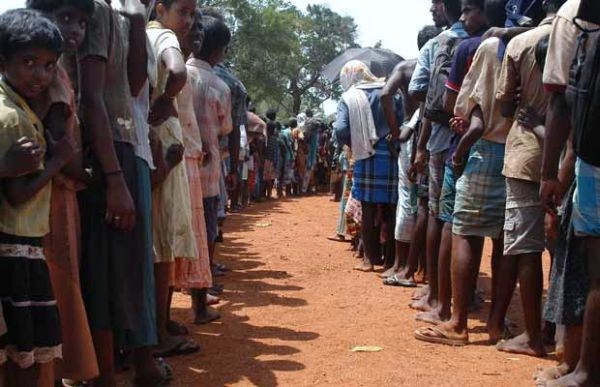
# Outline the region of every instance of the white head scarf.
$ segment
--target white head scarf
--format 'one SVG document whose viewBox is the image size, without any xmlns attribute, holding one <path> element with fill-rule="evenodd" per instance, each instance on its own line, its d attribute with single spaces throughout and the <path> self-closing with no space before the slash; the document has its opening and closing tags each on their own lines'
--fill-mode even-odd
<svg viewBox="0 0 600 387">
<path fill-rule="evenodd" d="M 348 91 L 353 86 L 361 86 L 371 84 L 376 87 L 382 87 L 384 83 L 384 78 L 378 78 L 373 74 L 369 68 L 364 62 L 357 60 L 351 60 L 342 69 L 340 73 L 340 81 L 344 91 Z"/>
</svg>

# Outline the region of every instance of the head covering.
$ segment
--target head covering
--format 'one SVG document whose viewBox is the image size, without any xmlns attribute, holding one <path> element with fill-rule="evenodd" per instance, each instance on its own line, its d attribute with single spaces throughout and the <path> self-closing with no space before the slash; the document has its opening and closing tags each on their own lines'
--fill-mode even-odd
<svg viewBox="0 0 600 387">
<path fill-rule="evenodd" d="M 340 73 L 340 82 L 345 92 L 353 86 L 362 86 L 368 84 L 372 84 L 375 86 L 382 87 L 384 83 L 384 79 L 378 78 L 374 75 L 366 64 L 358 60 L 351 60 L 342 69 Z"/>
</svg>

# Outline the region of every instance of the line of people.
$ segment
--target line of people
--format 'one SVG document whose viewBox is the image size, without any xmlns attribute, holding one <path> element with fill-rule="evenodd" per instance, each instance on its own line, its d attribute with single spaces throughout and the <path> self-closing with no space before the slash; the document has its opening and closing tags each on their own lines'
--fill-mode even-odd
<svg viewBox="0 0 600 387">
<path fill-rule="evenodd" d="M 421 30 L 418 59 L 401 62 L 385 80 L 375 77 L 364 62 L 349 61 L 339 74 L 344 93 L 338 109 L 333 132 L 348 161 L 335 241 L 352 241 L 361 261 L 354 269 L 371 273 L 375 266 L 384 266 L 383 279 L 385 285 L 417 288 L 417 281 L 425 275 L 427 284 L 416 291 L 409 306 L 417 311 L 416 320 L 428 325 L 414 331 L 415 339 L 429 343 L 463 346 L 469 344 L 468 314 L 481 303 L 477 282 L 486 237 L 492 240 L 491 308 L 487 323 L 490 344 L 505 352 L 539 357 L 547 355 L 547 345 L 555 343 L 561 364 L 535 373 L 537 386 L 600 386 L 600 321 L 598 247 L 600 228 L 598 184 L 600 177 L 595 107 L 600 91 L 597 86 L 600 9 L 594 0 L 432 0 L 431 11 L 435 25 Z M 518 282 L 525 325 L 518 335 L 506 315 Z M 542 255 L 547 249 L 552 257 L 550 288 L 544 305 Z"/>
</svg>

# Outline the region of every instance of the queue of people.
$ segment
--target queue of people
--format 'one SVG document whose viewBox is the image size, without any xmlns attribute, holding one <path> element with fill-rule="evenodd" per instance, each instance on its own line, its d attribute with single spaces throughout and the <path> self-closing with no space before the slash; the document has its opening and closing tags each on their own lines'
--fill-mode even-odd
<svg viewBox="0 0 600 387">
<path fill-rule="evenodd" d="M 491 240 L 491 307 L 487 322 L 489 344 L 506 353 L 543 357 L 555 345 L 560 365 L 534 373 L 537 386 L 600 386 L 600 273 L 597 254 L 600 237 L 597 188 L 600 177 L 595 110 L 600 91 L 597 85 L 600 13 L 597 2 L 585 0 L 431 0 L 434 25 L 424 28 L 419 35 L 419 58 L 401 62 L 387 78 L 376 78 L 364 62 L 350 60 L 339 73 L 343 91 L 334 126 L 334 137 L 346 160 L 338 226 L 333 241 L 351 242 L 360 260 L 355 270 L 370 272 L 381 265 L 384 285 L 414 288 L 425 279 L 426 285 L 417 289 L 409 303 L 423 327 L 414 331 L 415 340 L 460 347 L 469 344 L 468 314 L 481 307 L 481 293 L 477 286 L 485 239 Z M 507 317 L 507 311 L 518 283 L 525 326 L 520 333 Z M 543 252 L 548 251 L 552 260 L 549 293 L 543 304 Z"/>
</svg>

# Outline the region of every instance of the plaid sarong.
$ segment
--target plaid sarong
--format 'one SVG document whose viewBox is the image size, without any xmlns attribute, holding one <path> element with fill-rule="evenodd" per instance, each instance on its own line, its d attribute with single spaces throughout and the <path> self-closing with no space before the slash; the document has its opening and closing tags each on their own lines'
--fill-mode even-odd
<svg viewBox="0 0 600 387">
<path fill-rule="evenodd" d="M 375 155 L 367 159 L 356 161 L 354 168 L 352 195 L 356 200 L 372 203 L 389 204 L 396 204 L 398 200 L 398 166 L 397 159 L 390 152 L 386 139 L 381 139 L 374 145 Z"/>
<path fill-rule="evenodd" d="M 463 174 L 457 182 L 453 230 L 454 234 L 466 236 L 475 236 L 497 238 L 501 236 L 503 230 L 505 215 L 506 189 L 505 179 L 502 174 L 505 150 L 505 144 L 500 144 L 481 139 L 472 148 Z"/>
</svg>

